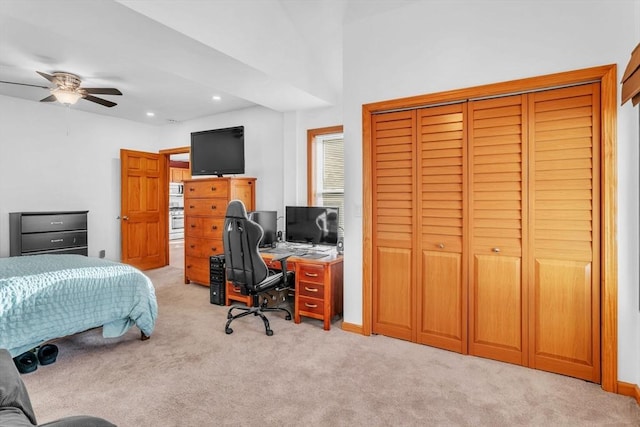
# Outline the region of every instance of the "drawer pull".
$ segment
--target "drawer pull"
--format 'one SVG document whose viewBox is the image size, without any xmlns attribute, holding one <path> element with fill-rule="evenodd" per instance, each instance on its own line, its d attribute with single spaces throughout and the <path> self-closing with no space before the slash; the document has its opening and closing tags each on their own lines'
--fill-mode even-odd
<svg viewBox="0 0 640 427">
<path fill-rule="evenodd" d="M 187 189 L 191 192 L 195 191 L 196 190 L 192 187 L 190 187 Z"/>
<path fill-rule="evenodd" d="M 305 306 L 309 308 L 317 308 L 318 306 L 317 304 L 313 304 L 305 303 Z"/>
<path fill-rule="evenodd" d="M 496 248 L 498 247 L 494 248 L 491 250 L 495 253 L 500 253 L 500 248 Z"/>
<path fill-rule="evenodd" d="M 49 224 L 54 225 L 62 225 L 65 223 L 62 221 L 53 221 Z"/>
<path fill-rule="evenodd" d="M 212 192 L 214 192 L 218 189 L 214 186 L 212 186 L 211 189 Z"/>
<path fill-rule="evenodd" d="M 192 228 L 196 228 L 196 225 L 194 224 L 190 224 L 191 229 Z"/>
<path fill-rule="evenodd" d="M 196 207 L 193 205 L 189 205 L 190 210 L 191 209 L 194 209 Z"/>
<path fill-rule="evenodd" d="M 196 247 L 195 244 L 191 244 L 190 247 L 191 249 L 192 247 L 192 249 Z"/>
<path fill-rule="evenodd" d="M 442 249 L 446 248 L 445 247 L 444 243 L 440 243 L 438 246 L 438 248 Z"/>
<path fill-rule="evenodd" d="M 305 276 L 310 277 L 318 277 L 318 274 L 317 273 L 313 273 L 305 272 Z"/>
<path fill-rule="evenodd" d="M 214 210 L 216 210 L 216 205 L 211 205 L 211 209 Z"/>
<path fill-rule="evenodd" d="M 217 251 L 217 247 L 212 247 L 212 249 L 211 247 L 212 251 L 215 251 L 213 252 Z"/>
<path fill-rule="evenodd" d="M 318 292 L 318 289 L 316 288 L 310 288 L 306 286 L 305 285 L 305 290 L 311 292 Z"/>
<path fill-rule="evenodd" d="M 217 230 L 218 229 L 217 225 L 213 225 L 212 228 L 212 230 Z"/>
<path fill-rule="evenodd" d="M 51 239 L 51 243 L 55 243 L 62 242 L 65 240 L 63 239 Z"/>
</svg>

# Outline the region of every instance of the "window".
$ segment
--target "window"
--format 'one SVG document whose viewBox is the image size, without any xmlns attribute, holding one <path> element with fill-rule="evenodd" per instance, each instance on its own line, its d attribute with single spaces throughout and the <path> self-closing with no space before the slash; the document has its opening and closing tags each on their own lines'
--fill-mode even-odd
<svg viewBox="0 0 640 427">
<path fill-rule="evenodd" d="M 343 127 L 339 126 L 308 130 L 308 144 L 307 148 L 308 164 L 307 177 L 308 193 L 308 206 L 326 206 L 339 208 L 339 223 L 340 231 L 338 235 L 342 236 L 344 227 L 344 160 Z"/>
</svg>

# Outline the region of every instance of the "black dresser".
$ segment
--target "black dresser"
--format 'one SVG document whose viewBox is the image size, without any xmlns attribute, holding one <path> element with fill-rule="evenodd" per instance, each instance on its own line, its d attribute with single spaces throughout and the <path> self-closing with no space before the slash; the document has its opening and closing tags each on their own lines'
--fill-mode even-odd
<svg viewBox="0 0 640 427">
<path fill-rule="evenodd" d="M 16 256 L 40 254 L 47 253 L 88 255 L 87 236 L 87 217 L 88 211 L 68 211 L 66 212 L 18 212 L 10 213 L 10 256 Z"/>
</svg>

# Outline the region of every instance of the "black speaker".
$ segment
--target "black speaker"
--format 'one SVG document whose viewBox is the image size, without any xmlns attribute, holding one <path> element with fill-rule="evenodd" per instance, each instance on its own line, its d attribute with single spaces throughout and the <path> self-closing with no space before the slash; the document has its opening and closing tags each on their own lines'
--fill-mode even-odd
<svg viewBox="0 0 640 427">
<path fill-rule="evenodd" d="M 343 254 L 344 252 L 344 239 L 343 237 L 339 237 L 337 243 L 337 253 L 339 254 Z"/>
<path fill-rule="evenodd" d="M 225 260 L 224 255 L 210 256 L 210 304 L 225 305 L 226 288 Z"/>
</svg>

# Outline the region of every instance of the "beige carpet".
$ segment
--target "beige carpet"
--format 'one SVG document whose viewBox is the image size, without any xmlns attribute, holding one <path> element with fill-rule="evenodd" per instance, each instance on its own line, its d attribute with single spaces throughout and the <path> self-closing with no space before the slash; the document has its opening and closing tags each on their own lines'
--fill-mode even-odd
<svg viewBox="0 0 640 427">
<path fill-rule="evenodd" d="M 209 304 L 209 288 L 183 284 L 181 270 L 172 266 L 147 272 L 155 284 L 159 305 L 159 316 L 155 332 L 149 341 L 141 342 L 136 327 L 118 339 L 103 339 L 98 329 L 56 341 L 61 352 L 55 364 L 40 367 L 34 373 L 23 375 L 40 423 L 71 414 L 90 414 L 104 417 L 121 426 L 213 426 L 217 425 L 316 426 L 364 426 L 487 425 L 582 426 L 587 425 L 640 426 L 640 407 L 630 398 L 605 392 L 597 385 L 575 379 L 479 358 L 457 354 L 382 336 L 366 337 L 342 331 L 337 321 L 329 332 L 323 330 L 320 322 L 308 319 L 297 325 L 274 314 L 269 315 L 274 336 L 266 337 L 262 321 L 252 316 L 234 322 L 234 334 L 225 335 L 226 308 Z"/>
</svg>

